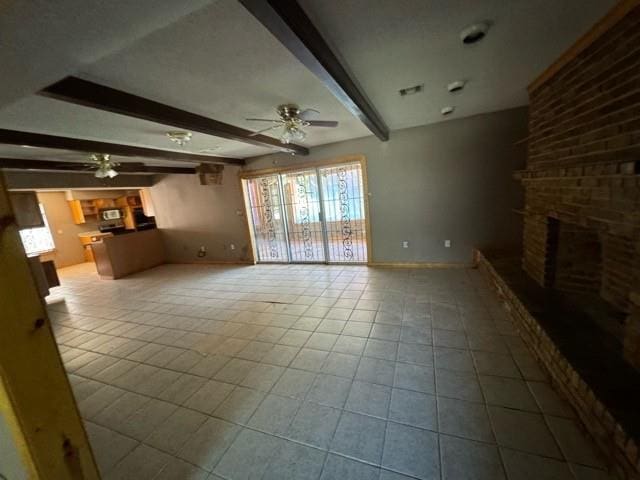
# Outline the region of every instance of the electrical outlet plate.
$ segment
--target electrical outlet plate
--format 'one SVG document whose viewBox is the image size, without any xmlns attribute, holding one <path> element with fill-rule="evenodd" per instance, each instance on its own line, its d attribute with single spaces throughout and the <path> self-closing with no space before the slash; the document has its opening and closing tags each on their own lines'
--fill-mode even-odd
<svg viewBox="0 0 640 480">
<path fill-rule="evenodd" d="M 451 246 L 451 241 L 449 240 L 445 240 L 444 243 L 445 248 L 450 248 Z"/>
<path fill-rule="evenodd" d="M 409 248 L 409 242 L 407 241 L 403 241 L 402 243 L 402 247 L 405 248 Z"/>
</svg>

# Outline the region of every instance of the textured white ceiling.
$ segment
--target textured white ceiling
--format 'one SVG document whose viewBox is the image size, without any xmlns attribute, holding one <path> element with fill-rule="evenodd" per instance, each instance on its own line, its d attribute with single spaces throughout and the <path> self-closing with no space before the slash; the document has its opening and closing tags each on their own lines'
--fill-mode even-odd
<svg viewBox="0 0 640 480">
<path fill-rule="evenodd" d="M 259 129 L 264 125 L 245 122 L 245 117 L 273 117 L 277 104 L 292 102 L 321 111 L 321 118 L 341 121 L 338 129 L 310 129 L 304 145 L 313 146 L 369 135 L 369 131 L 338 102 L 314 75 L 309 72 L 235 0 L 177 2 L 165 0 L 108 1 L 88 0 L 15 0 L 0 8 L 0 35 L 13 41 L 0 43 L 3 83 L 0 98 L 0 127 L 166 149 L 176 149 L 163 134 L 174 128 L 35 96 L 33 92 L 67 75 L 74 75 L 248 129 Z M 456 106 L 455 118 L 527 104 L 526 86 L 612 6 L 616 0 L 346 0 L 336 1 L 299 0 L 311 18 L 346 63 L 386 123 L 394 130 L 443 120 L 439 109 L 446 104 Z M 214 147 L 217 155 L 244 157 L 264 154 L 274 150 L 198 134 L 186 148 L 193 152 Z M 465 25 L 488 18 L 494 24 L 487 38 L 476 46 L 464 47 L 457 34 Z M 465 91 L 455 96 L 446 92 L 446 84 L 458 78 L 469 81 Z M 401 99 L 398 89 L 424 83 L 425 92 Z M 30 155 L 25 148 L 0 146 L 0 156 Z M 69 153 L 56 155 L 56 159 L 69 160 Z"/>
<path fill-rule="evenodd" d="M 28 159 L 84 163 L 89 162 L 90 154 L 86 153 L 66 150 L 39 148 L 27 148 L 16 145 L 1 145 L 1 150 L 0 157 L 12 159 Z M 198 165 L 200 162 L 187 162 L 145 158 L 147 157 L 138 157 L 111 155 L 112 160 L 119 162 L 134 162 L 143 163 L 147 165 L 160 166 L 192 167 Z"/>
<path fill-rule="evenodd" d="M 387 1 L 353 0 L 331 1 L 299 0 L 312 21 L 342 57 L 390 128 L 399 129 L 444 120 L 439 110 L 446 105 L 456 106 L 456 111 L 448 119 L 495 111 L 527 104 L 526 86 L 570 46 L 615 4 L 616 0 L 399 0 Z M 488 19 L 493 25 L 485 39 L 477 44 L 464 46 L 459 37 L 460 31 L 468 25 Z M 446 84 L 459 79 L 469 81 L 463 92 L 452 96 L 446 89 Z M 417 95 L 400 97 L 397 90 L 424 83 L 425 90 Z"/>
<path fill-rule="evenodd" d="M 25 95 L 30 94 L 76 71 L 83 66 L 125 46 L 146 35 L 208 4 L 212 0 L 192 0 L 186 1 L 160 0 L 9 0 L 0 2 L 0 61 L 2 80 L 0 92 L 0 106 L 10 103 Z"/>
<path fill-rule="evenodd" d="M 204 154 L 242 158 L 259 150 L 264 154 L 272 152 L 271 148 L 248 146 L 247 144 L 202 134 L 194 133 L 191 141 L 182 148 L 169 140 L 166 133 L 177 128 L 67 103 L 39 96 L 32 95 L 13 104 L 0 111 L 0 128 L 40 133 L 139 146 L 202 154 L 200 150 L 215 149 Z M 4 147 L 0 144 L 0 155 L 4 155 Z"/>
</svg>

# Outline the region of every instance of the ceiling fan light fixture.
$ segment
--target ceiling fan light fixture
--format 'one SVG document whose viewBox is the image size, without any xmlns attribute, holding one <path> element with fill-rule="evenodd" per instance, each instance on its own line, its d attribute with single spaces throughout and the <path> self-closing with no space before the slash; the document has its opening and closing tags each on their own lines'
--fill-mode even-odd
<svg viewBox="0 0 640 480">
<path fill-rule="evenodd" d="M 182 147 L 192 139 L 192 133 L 187 131 L 171 131 L 166 133 L 167 137 L 173 142 L 177 144 Z"/>
<path fill-rule="evenodd" d="M 282 133 L 280 139 L 282 143 L 287 144 L 297 141 L 303 141 L 306 137 L 306 133 L 302 129 L 295 125 L 285 125 Z"/>
<path fill-rule="evenodd" d="M 94 173 L 95 178 L 112 178 L 116 177 L 119 173 L 114 169 L 119 166 L 119 163 L 111 160 L 110 155 L 106 154 L 92 154 L 91 157 L 91 162 L 88 166 L 97 167 L 96 171 Z"/>
</svg>

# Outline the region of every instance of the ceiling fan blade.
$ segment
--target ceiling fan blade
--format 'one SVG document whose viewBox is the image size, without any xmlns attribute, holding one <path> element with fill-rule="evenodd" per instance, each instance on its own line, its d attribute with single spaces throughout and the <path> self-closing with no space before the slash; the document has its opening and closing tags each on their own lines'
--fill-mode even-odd
<svg viewBox="0 0 640 480">
<path fill-rule="evenodd" d="M 328 127 L 333 128 L 338 126 L 339 122 L 337 121 L 330 121 L 312 120 L 308 120 L 306 121 L 310 126 L 319 127 Z"/>
<path fill-rule="evenodd" d="M 269 127 L 249 134 L 249 136 L 255 136 L 260 134 L 264 132 L 276 129 L 280 127 L 280 125 L 276 125 L 276 126 Z"/>
<path fill-rule="evenodd" d="M 320 114 L 320 112 L 314 109 L 306 109 L 299 113 L 298 118 L 302 119 L 303 120 L 307 120 Z"/>
<path fill-rule="evenodd" d="M 249 121 L 256 121 L 265 122 L 280 123 L 283 121 L 279 119 L 269 119 L 251 118 L 247 118 L 244 120 Z"/>
</svg>

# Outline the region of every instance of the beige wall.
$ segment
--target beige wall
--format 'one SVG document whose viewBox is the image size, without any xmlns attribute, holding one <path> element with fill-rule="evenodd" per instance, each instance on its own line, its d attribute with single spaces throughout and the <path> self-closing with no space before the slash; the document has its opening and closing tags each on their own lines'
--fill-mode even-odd
<svg viewBox="0 0 640 480">
<path fill-rule="evenodd" d="M 57 267 L 63 267 L 84 262 L 83 248 L 78 237 L 78 233 L 97 230 L 97 225 L 94 221 L 79 225 L 74 224 L 70 209 L 66 199 L 65 192 L 38 192 L 38 199 L 43 205 L 50 227 L 56 249 L 54 253 L 42 257 L 45 259 L 53 259 Z"/>
<path fill-rule="evenodd" d="M 330 159 L 349 154 L 365 154 L 368 164 L 372 242 L 373 262 L 437 262 L 470 263 L 473 247 L 514 248 L 519 245 L 521 236 L 521 218 L 511 210 L 522 205 L 521 190 L 512 177 L 513 171 L 524 167 L 526 149 L 513 143 L 527 136 L 527 108 L 520 108 L 392 132 L 389 142 L 381 142 L 373 136 L 312 148 L 309 157 L 276 154 L 248 160 L 247 170 L 297 164 L 317 160 Z M 169 259 L 176 262 L 229 261 L 249 258 L 249 244 L 244 216 L 237 216 L 236 211 L 245 212 L 236 167 L 226 167 L 223 186 L 200 186 L 196 175 L 170 175 L 162 177 L 151 190 L 158 226 L 164 230 Z M 209 253 L 203 260 L 195 255 L 200 245 L 205 245 Z M 401 248 L 404 240 L 409 240 L 409 249 Z M 445 239 L 451 240 L 451 248 L 444 248 Z M 236 251 L 229 250 L 229 243 L 236 243 Z"/>
<path fill-rule="evenodd" d="M 150 190 L 156 216 L 157 227 L 162 229 L 169 262 L 226 262 L 241 261 L 250 259 L 250 249 L 240 185 L 238 179 L 239 167 L 225 166 L 223 185 L 200 185 L 197 175 L 169 175 L 157 177 L 157 182 Z M 200 258 L 196 254 L 201 245 L 207 249 L 206 257 Z M 231 244 L 235 244 L 235 250 L 231 250 Z"/>
<path fill-rule="evenodd" d="M 303 157 L 280 154 L 259 157 L 249 161 L 246 169 L 258 169 L 282 166 L 333 158 L 349 154 L 363 154 L 367 157 L 372 241 L 372 261 L 377 262 L 471 262 L 473 248 L 517 248 L 521 238 L 521 218 L 511 210 L 522 205 L 520 186 L 511 178 L 514 170 L 524 168 L 526 154 L 524 145 L 514 146 L 515 142 L 527 136 L 527 108 L 518 108 L 392 132 L 388 142 L 381 142 L 373 136 L 312 148 L 309 156 Z M 409 249 L 401 248 L 404 240 L 409 241 Z M 443 242 L 451 239 L 451 247 L 446 249 Z"/>
</svg>

